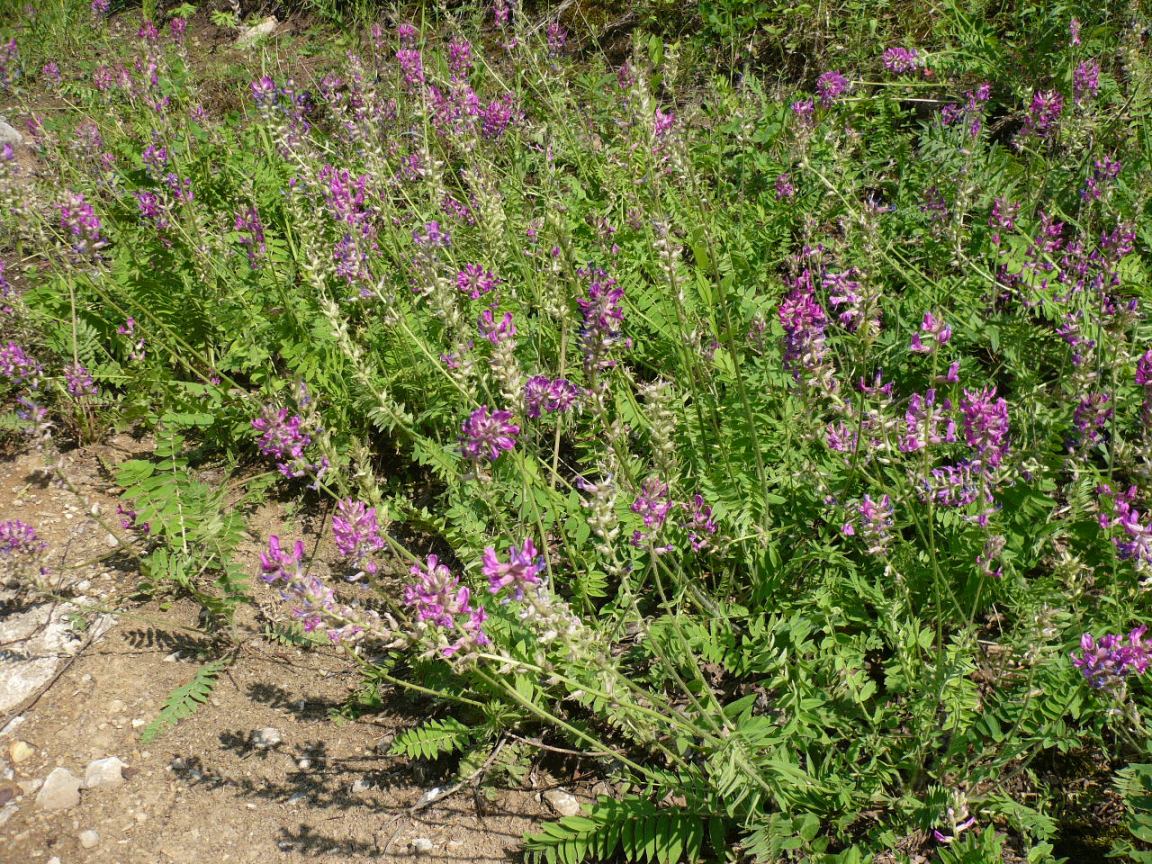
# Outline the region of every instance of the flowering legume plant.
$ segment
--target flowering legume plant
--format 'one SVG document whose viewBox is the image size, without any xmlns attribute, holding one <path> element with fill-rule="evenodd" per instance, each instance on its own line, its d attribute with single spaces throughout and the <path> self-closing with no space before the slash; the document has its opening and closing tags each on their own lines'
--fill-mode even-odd
<svg viewBox="0 0 1152 864">
<path fill-rule="evenodd" d="M 523 779 L 538 745 L 583 753 L 618 793 L 526 839 L 537 861 L 753 859 L 763 861 L 1053 861 L 1067 855 L 1118 770 L 1132 789 L 1148 743 L 1152 534 L 1149 115 L 1152 74 L 1139 7 L 1053 7 L 1035 29 L 999 42 L 958 11 L 919 44 L 907 32 L 789 80 L 685 68 L 679 46 L 637 38 L 631 59 L 608 63 L 559 20 L 535 21 L 505 1 L 426 22 L 371 26 L 344 54 L 299 67 L 269 47 L 224 69 L 200 69 L 185 20 L 131 22 L 92 2 L 85 24 L 101 58 L 41 58 L 16 37 L 0 53 L 0 93 L 25 122 L 23 143 L 0 154 L 3 244 L 0 386 L 12 435 L 95 437 L 116 423 L 156 430 L 158 456 L 122 468 L 124 530 L 139 531 L 152 588 L 174 582 L 218 614 L 271 589 L 303 639 L 333 643 L 363 664 L 369 686 L 414 689 L 437 716 L 398 738 L 395 752 L 431 758 L 458 753 L 461 779 Z M 256 581 L 235 564 L 243 507 L 272 491 L 299 498 L 315 524 L 286 523 L 263 543 Z M 238 504 L 194 478 L 204 459 L 224 460 L 248 492 Z M 1093 839 L 1142 861 L 1151 854 L 1116 821 Z M 0 560 L 33 550 L 33 527 L 12 522 Z M 39 111 L 33 93 L 65 110 Z"/>
</svg>

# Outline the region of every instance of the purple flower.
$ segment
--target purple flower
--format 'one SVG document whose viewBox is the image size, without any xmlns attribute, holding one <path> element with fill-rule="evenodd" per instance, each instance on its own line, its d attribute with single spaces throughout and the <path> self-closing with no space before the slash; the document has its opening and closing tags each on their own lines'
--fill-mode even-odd
<svg viewBox="0 0 1152 864">
<path fill-rule="evenodd" d="M 58 65 L 55 61 L 47 63 L 43 66 L 41 72 L 42 76 L 55 85 L 62 83 L 62 76 Z"/>
<path fill-rule="evenodd" d="M 145 190 L 136 190 L 133 194 L 137 201 L 139 211 L 142 218 L 153 223 L 157 231 L 164 231 L 168 226 L 167 211 L 163 201 L 156 193 Z"/>
<path fill-rule="evenodd" d="M 1100 63 L 1094 59 L 1089 59 L 1078 64 L 1073 74 L 1073 98 L 1075 103 L 1079 104 L 1089 98 L 1095 97 L 1099 89 Z"/>
<path fill-rule="evenodd" d="M 39 363 L 27 354 L 23 347 L 14 342 L 10 341 L 0 347 L 0 375 L 17 384 L 27 381 L 34 381 L 39 376 L 42 367 Z"/>
<path fill-rule="evenodd" d="M 640 493 L 630 506 L 631 511 L 642 516 L 644 525 L 651 530 L 659 529 L 664 523 L 672 507 L 672 503 L 669 497 L 669 487 L 666 483 L 655 477 L 648 477 L 641 485 Z"/>
<path fill-rule="evenodd" d="M 919 65 L 919 54 L 915 48 L 892 47 L 885 50 L 882 57 L 884 67 L 891 72 L 899 74 L 914 71 Z"/>
<path fill-rule="evenodd" d="M 414 45 L 418 36 L 417 28 L 412 24 L 408 22 L 401 22 L 396 29 L 397 36 L 400 42 L 405 45 Z"/>
<path fill-rule="evenodd" d="M 561 25 L 559 21 L 553 21 L 548 26 L 546 32 L 548 49 L 550 54 L 555 55 L 559 54 L 565 47 L 568 36 L 567 30 Z"/>
<path fill-rule="evenodd" d="M 933 353 L 937 347 L 947 344 L 951 340 L 952 331 L 942 319 L 938 319 L 930 312 L 925 312 L 921 326 L 921 331 L 913 335 L 910 346 L 912 352 L 929 354 Z M 931 338 L 929 344 L 924 344 L 921 333 Z"/>
<path fill-rule="evenodd" d="M 186 32 L 187 22 L 184 18 L 176 17 L 169 22 L 169 28 L 171 36 L 177 43 L 183 42 Z"/>
<path fill-rule="evenodd" d="M 1022 136 L 1034 135 L 1041 138 L 1050 138 L 1054 133 L 1063 108 L 1063 99 L 1060 93 L 1056 91 L 1036 91 L 1034 95 L 1021 134 Z"/>
<path fill-rule="evenodd" d="M 1133 486 L 1127 492 L 1116 495 L 1112 502 L 1112 514 L 1101 513 L 1099 520 L 1102 529 L 1119 528 L 1120 533 L 1113 536 L 1112 541 L 1120 560 L 1132 561 L 1138 571 L 1144 572 L 1152 568 L 1152 528 L 1141 521 L 1141 512 L 1133 506 L 1137 496 L 1137 489 Z M 1105 486 L 1106 494 L 1110 494 L 1110 490 Z"/>
<path fill-rule="evenodd" d="M 900 438 L 899 449 L 903 452 L 916 452 L 928 446 L 946 442 L 951 443 L 956 441 L 956 424 L 949 413 L 953 407 L 950 400 L 945 399 L 942 403 L 940 411 L 936 409 L 936 391 L 930 387 L 924 395 L 918 393 L 911 395 L 905 415 L 905 434 Z"/>
<path fill-rule="evenodd" d="M 778 313 L 780 322 L 785 332 L 784 345 L 784 366 L 792 371 L 798 381 L 803 370 L 816 370 L 822 364 L 826 352 L 824 335 L 827 319 L 825 311 L 816 301 L 811 292 L 796 288 L 781 302 Z"/>
<path fill-rule="evenodd" d="M 466 459 L 476 462 L 485 459 L 494 461 L 505 451 L 514 449 L 521 428 L 512 421 L 513 414 L 506 410 L 497 410 L 491 413 L 485 404 L 474 411 L 462 426 L 461 450 Z"/>
<path fill-rule="evenodd" d="M 849 82 L 839 71 L 831 70 L 820 75 L 816 82 L 816 90 L 824 107 L 828 107 L 842 94 L 848 89 Z"/>
<path fill-rule="evenodd" d="M 782 173 L 776 178 L 775 185 L 775 192 L 777 200 L 792 198 L 795 193 L 795 188 L 788 173 Z"/>
<path fill-rule="evenodd" d="M 867 550 L 870 554 L 882 554 L 890 541 L 890 534 L 893 523 L 894 510 L 890 497 L 886 494 L 878 501 L 873 501 L 869 495 L 864 495 L 862 500 L 856 507 L 860 528 L 860 536 L 868 543 Z M 841 530 L 847 537 L 856 535 L 855 525 L 851 522 L 847 522 Z"/>
<path fill-rule="evenodd" d="M 979 497 L 983 480 L 983 473 L 980 464 L 965 460 L 955 464 L 932 469 L 931 474 L 932 480 L 925 482 L 925 490 L 932 500 L 943 507 L 954 508 L 966 507 Z"/>
<path fill-rule="evenodd" d="M 844 307 L 837 315 L 837 319 L 843 327 L 851 332 L 855 331 L 864 319 L 863 297 L 861 295 L 861 284 L 856 278 L 860 273 L 853 267 L 847 271 L 838 273 L 829 272 L 822 279 L 822 286 L 829 291 L 829 303 L 836 307 Z"/>
<path fill-rule="evenodd" d="M 487 107 L 480 109 L 478 113 L 481 123 L 481 133 L 485 138 L 496 139 L 502 136 L 505 132 L 517 119 L 519 113 L 516 107 L 514 94 L 508 92 L 501 99 L 490 102 Z"/>
<path fill-rule="evenodd" d="M 1099 442 L 1102 436 L 1102 430 L 1106 427 L 1114 412 L 1110 404 L 1111 400 L 1109 395 L 1102 393 L 1090 393 L 1081 397 L 1074 413 L 1074 425 L 1078 433 L 1078 442 L 1080 446 L 1088 447 Z"/>
<path fill-rule="evenodd" d="M 1074 47 L 1081 45 L 1081 22 L 1076 18 L 1072 18 L 1069 23 L 1070 45 Z"/>
<path fill-rule="evenodd" d="M 965 440 L 969 447 L 977 451 L 978 457 L 985 466 L 994 468 L 999 465 L 1008 450 L 1009 423 L 1007 402 L 1002 398 L 996 398 L 996 387 L 979 391 L 964 390 L 960 408 L 963 418 Z"/>
<path fill-rule="evenodd" d="M 413 566 L 409 572 L 417 580 L 404 588 L 403 603 L 414 609 L 417 620 L 426 629 L 430 628 L 448 632 L 440 635 L 442 644 L 449 635 L 457 637 L 455 641 L 439 645 L 443 656 L 450 657 L 462 651 L 466 652 L 491 643 L 482 628 L 487 616 L 483 606 L 472 606 L 469 588 L 459 585 L 459 581 L 445 565 L 441 565 L 437 556 L 429 555 L 424 566 Z"/>
<path fill-rule="evenodd" d="M 704 550 L 710 545 L 709 535 L 714 535 L 718 529 L 714 520 L 712 507 L 706 504 L 703 496 L 698 493 L 694 495 L 691 503 L 683 505 L 688 514 L 688 519 L 685 525 L 691 548 L 697 552 Z"/>
<path fill-rule="evenodd" d="M 1152 349 L 1149 349 L 1138 359 L 1136 368 L 1135 379 L 1135 383 L 1140 386 L 1147 387 L 1152 386 Z"/>
<path fill-rule="evenodd" d="M 500 284 L 501 280 L 490 271 L 485 269 L 480 264 L 470 263 L 458 272 L 456 280 L 458 290 L 475 300 L 492 291 Z"/>
<path fill-rule="evenodd" d="M 544 570 L 543 558 L 539 555 L 531 539 L 525 539 L 520 549 L 513 545 L 508 547 L 508 563 L 503 563 L 498 559 L 495 548 L 490 546 L 485 549 L 483 557 L 483 574 L 489 579 L 489 589 L 492 594 L 497 594 L 506 588 L 512 587 L 515 600 L 523 599 L 525 586 L 540 585 L 540 575 Z"/>
<path fill-rule="evenodd" d="M 815 111 L 815 104 L 813 100 L 809 99 L 798 100 L 791 103 L 790 109 L 802 126 L 808 126 L 812 122 Z"/>
<path fill-rule="evenodd" d="M 73 397 L 96 396 L 98 390 L 89 372 L 82 364 L 76 362 L 64 368 L 64 374 L 67 392 Z"/>
<path fill-rule="evenodd" d="M 655 111 L 653 127 L 654 135 L 658 138 L 664 137 L 670 133 L 676 122 L 675 114 L 658 109 Z"/>
<path fill-rule="evenodd" d="M 291 480 L 311 474 L 319 478 L 327 467 L 327 460 L 323 459 L 318 463 L 311 463 L 304 457 L 304 452 L 313 439 L 302 429 L 303 419 L 299 414 L 290 416 L 287 408 L 278 409 L 272 405 L 266 405 L 263 410 L 261 416 L 252 420 L 251 426 L 261 434 L 257 446 L 261 454 L 274 460 L 280 473 Z"/>
<path fill-rule="evenodd" d="M 374 575 L 379 567 L 373 560 L 364 560 L 384 548 L 386 544 L 378 526 L 375 508 L 367 507 L 364 503 L 350 499 L 344 499 L 339 502 L 331 524 L 336 545 L 341 555 L 357 567 L 361 567 L 366 572 Z M 357 578 L 361 574 L 356 574 L 353 579 Z"/>
<path fill-rule="evenodd" d="M 110 7 L 110 0 L 92 0 L 90 7 L 92 15 L 97 18 L 101 18 L 107 15 Z"/>
<path fill-rule="evenodd" d="M 410 48 L 402 48 L 396 52 L 396 59 L 404 76 L 405 83 L 411 88 L 418 87 L 424 83 L 425 77 L 421 54 L 418 49 Z"/>
<path fill-rule="evenodd" d="M 250 89 L 253 99 L 259 108 L 270 108 L 276 103 L 279 93 L 279 91 L 273 79 L 269 76 L 265 75 L 250 84 Z"/>
<path fill-rule="evenodd" d="M 72 194 L 59 207 L 60 216 L 59 225 L 72 238 L 72 247 L 75 252 L 82 255 L 101 248 L 107 243 L 101 234 L 101 224 L 92 207 L 82 194 Z"/>
<path fill-rule="evenodd" d="M 466 39 L 453 39 L 448 45 L 448 61 L 450 73 L 454 78 L 465 79 L 471 72 L 473 67 L 472 46 Z"/>
<path fill-rule="evenodd" d="M 588 297 L 576 300 L 582 312 L 583 323 L 580 333 L 581 344 L 584 355 L 585 368 L 589 372 L 607 368 L 613 365 L 613 361 L 607 359 L 611 347 L 621 339 L 624 313 L 622 304 L 624 289 L 602 269 L 592 267 L 577 271 L 579 275 L 589 280 Z"/>
<path fill-rule="evenodd" d="M 1081 191 L 1081 198 L 1086 201 L 1093 200 L 1098 200 L 1104 196 L 1107 186 L 1118 177 L 1123 165 L 1109 156 L 1105 156 L 1102 160 L 1095 160 L 1092 174 Z"/>
<path fill-rule="evenodd" d="M 137 32 L 137 37 L 145 42 L 152 43 L 156 41 L 159 37 L 159 32 L 154 23 L 150 20 L 145 20 Z"/>
<path fill-rule="evenodd" d="M 0 555 L 11 556 L 37 556 L 47 548 L 47 544 L 39 538 L 35 529 L 30 525 L 20 520 L 12 520 L 0 521 Z"/>
<path fill-rule="evenodd" d="M 263 580 L 268 583 L 287 580 L 302 564 L 305 554 L 305 549 L 303 541 L 296 541 L 291 551 L 283 550 L 280 545 L 280 538 L 273 534 L 269 539 L 268 549 L 259 555 Z"/>
<path fill-rule="evenodd" d="M 517 332 L 511 313 L 505 312 L 499 322 L 495 321 L 493 309 L 489 308 L 479 315 L 478 328 L 481 335 L 494 345 L 498 345 L 506 340 L 515 336 Z"/>
<path fill-rule="evenodd" d="M 279 587 L 281 598 L 294 604 L 293 617 L 300 621 L 306 632 L 312 632 L 324 626 L 329 640 L 335 644 L 358 635 L 369 628 L 378 629 L 378 615 L 340 604 L 332 590 L 318 577 L 305 571 L 304 564 L 305 549 L 302 541 L 296 541 L 291 551 L 282 549 L 279 538 L 273 534 L 270 538 L 267 551 L 260 553 L 262 580 Z"/>
<path fill-rule="evenodd" d="M 143 150 L 141 158 L 145 167 L 156 174 L 162 173 L 167 166 L 169 159 L 169 154 L 165 147 L 154 144 L 150 144 Z"/>
<path fill-rule="evenodd" d="M 1144 675 L 1152 661 L 1148 646 L 1143 642 L 1147 627 L 1142 625 L 1135 628 L 1125 637 L 1110 633 L 1097 640 L 1089 633 L 1084 633 L 1080 642 L 1080 651 L 1070 653 L 1074 666 L 1081 671 L 1090 686 L 1096 689 L 1116 690 L 1124 683 L 1125 679 L 1134 675 Z"/>
<path fill-rule="evenodd" d="M 564 378 L 550 379 L 542 374 L 529 378 L 524 388 L 525 415 L 530 419 L 538 419 L 543 411 L 549 413 L 561 413 L 570 409 L 580 396 L 580 388 Z"/>
<path fill-rule="evenodd" d="M 413 232 L 413 240 L 417 245 L 433 248 L 439 248 L 448 247 L 451 243 L 451 236 L 446 232 L 441 230 L 440 224 L 436 221 L 432 221 L 425 224 L 423 233 L 416 231 Z"/>
<path fill-rule="evenodd" d="M 250 265 L 254 267 L 259 260 L 266 254 L 266 246 L 264 228 L 258 212 L 253 205 L 235 215 L 234 230 L 243 233 L 239 242 L 247 248 Z"/>
</svg>

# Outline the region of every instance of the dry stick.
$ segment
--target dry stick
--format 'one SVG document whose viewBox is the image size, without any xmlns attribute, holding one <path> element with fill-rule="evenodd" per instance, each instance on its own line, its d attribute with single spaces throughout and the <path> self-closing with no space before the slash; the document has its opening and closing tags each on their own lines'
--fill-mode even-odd
<svg viewBox="0 0 1152 864">
<path fill-rule="evenodd" d="M 502 750 L 506 742 L 506 738 L 502 738 L 481 766 L 469 776 L 459 781 L 435 796 L 428 796 L 426 792 L 424 797 L 409 809 L 409 814 L 414 814 L 442 801 L 454 794 L 466 785 L 473 785 L 477 783 L 491 766 Z"/>
</svg>

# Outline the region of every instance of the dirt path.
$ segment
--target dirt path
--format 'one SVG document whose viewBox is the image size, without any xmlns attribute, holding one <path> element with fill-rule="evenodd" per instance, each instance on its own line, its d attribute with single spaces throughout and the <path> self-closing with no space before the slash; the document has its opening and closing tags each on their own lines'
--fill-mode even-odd
<svg viewBox="0 0 1152 864">
<path fill-rule="evenodd" d="M 0 726 L 15 713 L 0 735 L 0 862 L 148 862 L 226 862 L 390 860 L 511 861 L 522 833 L 548 811 L 535 792 L 500 792 L 492 800 L 465 790 L 417 813 L 411 809 L 429 789 L 452 779 L 427 775 L 419 766 L 382 754 L 394 733 L 418 718 L 385 714 L 354 721 L 331 720 L 330 713 L 345 701 L 360 679 L 337 655 L 279 645 L 264 640 L 250 611 L 237 623 L 238 660 L 222 674 L 209 702 L 192 717 L 145 746 L 139 736 L 174 688 L 190 681 L 203 664 L 204 637 L 196 631 L 197 608 L 191 603 L 131 602 L 138 576 L 128 555 L 108 557 L 113 541 L 91 515 L 93 505 L 115 525 L 115 499 L 107 496 L 96 456 L 117 462 L 128 454 L 106 447 L 73 452 L 68 470 L 81 497 L 35 474 L 41 458 L 33 454 L 0 461 L 0 520 L 18 518 L 35 525 L 52 549 L 53 572 L 65 572 L 75 594 L 70 606 L 41 606 L 31 611 L 57 623 L 57 641 L 40 644 L 12 636 L 0 638 L 0 665 L 8 676 L 38 659 L 52 667 L 48 681 L 21 695 L 10 707 L 0 707 Z M 82 782 L 91 761 L 117 756 L 125 765 L 120 784 L 81 789 L 78 803 L 49 810 L 42 785 L 56 767 L 67 769 Z M 88 607 L 87 619 L 106 622 L 107 633 L 91 641 L 93 631 L 74 633 L 68 623 Z M 30 610 L 0 604 L 0 635 Z M 281 743 L 265 750 L 252 745 L 254 731 L 274 728 Z M 0 706 L 4 705 L 5 678 L 0 676 Z M 91 609 L 112 613 L 113 619 L 99 617 Z M 66 565 L 104 558 L 72 569 Z"/>
</svg>

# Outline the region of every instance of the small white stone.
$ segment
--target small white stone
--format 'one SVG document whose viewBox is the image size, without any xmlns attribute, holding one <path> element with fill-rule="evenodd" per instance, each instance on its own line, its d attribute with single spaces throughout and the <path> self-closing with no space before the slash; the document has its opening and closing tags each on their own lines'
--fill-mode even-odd
<svg viewBox="0 0 1152 864">
<path fill-rule="evenodd" d="M 274 727 L 265 727 L 252 731 L 250 738 L 251 745 L 256 749 L 261 750 L 269 750 L 279 745 L 282 741 L 282 736 L 279 730 Z"/>
<path fill-rule="evenodd" d="M 111 548 L 115 548 L 120 545 L 120 541 L 112 534 L 108 533 L 105 538 L 105 542 L 107 546 Z"/>
<path fill-rule="evenodd" d="M 94 760 L 88 764 L 85 774 L 85 787 L 89 789 L 117 786 L 124 782 L 122 771 L 125 765 L 119 758 L 115 756 Z"/>
<path fill-rule="evenodd" d="M 433 842 L 427 838 L 420 837 L 412 839 L 409 843 L 409 847 L 413 854 L 418 855 L 422 855 L 429 854 L 434 848 Z"/>
<path fill-rule="evenodd" d="M 82 847 L 86 849 L 91 849 L 98 845 L 100 841 L 100 834 L 94 830 L 89 829 L 84 831 L 79 834 L 79 841 Z"/>
<path fill-rule="evenodd" d="M 544 799 L 559 816 L 574 816 L 580 813 L 581 809 L 579 801 L 564 789 L 550 789 L 543 794 Z"/>
<path fill-rule="evenodd" d="M 79 804 L 81 783 L 80 779 L 67 769 L 62 767 L 57 767 L 47 777 L 37 795 L 36 804 L 39 808 L 47 810 L 68 809 Z"/>
<path fill-rule="evenodd" d="M 139 728 L 145 726 L 147 721 L 141 718 L 133 718 L 131 721 L 131 726 L 134 728 Z"/>
<path fill-rule="evenodd" d="M 359 778 L 353 782 L 351 789 L 352 795 L 361 794 L 368 791 L 373 788 L 372 783 L 365 778 Z"/>
<path fill-rule="evenodd" d="M 12 761 L 17 764 L 25 761 L 35 754 L 35 750 L 27 742 L 20 740 L 14 740 L 9 746 L 9 755 Z"/>
<path fill-rule="evenodd" d="M 61 864 L 61 859 L 55 856 L 47 860 L 46 864 Z"/>
<path fill-rule="evenodd" d="M 312 766 L 312 760 L 306 757 L 297 760 L 297 767 L 301 770 L 309 770 Z"/>
</svg>

